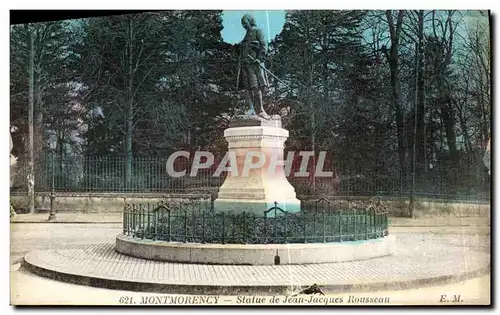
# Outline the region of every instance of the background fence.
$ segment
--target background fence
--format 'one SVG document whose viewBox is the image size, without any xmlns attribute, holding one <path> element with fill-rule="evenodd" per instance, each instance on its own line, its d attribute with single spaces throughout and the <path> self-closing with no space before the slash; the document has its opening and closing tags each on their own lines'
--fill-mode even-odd
<svg viewBox="0 0 500 315">
<path fill-rule="evenodd" d="M 126 159 L 122 157 L 92 157 L 74 156 L 62 158 L 56 155 L 44 155 L 35 167 L 35 191 L 40 192 L 49 192 L 53 189 L 57 192 L 103 193 L 107 192 L 124 193 L 175 193 L 204 194 L 216 192 L 224 180 L 224 173 L 219 177 L 213 177 L 213 169 L 200 169 L 195 177 L 189 176 L 192 161 L 177 158 L 175 169 L 188 171 L 186 176 L 176 178 L 169 176 L 166 170 L 166 158 L 137 157 L 130 161 L 130 176 L 126 174 Z M 413 191 L 409 185 L 405 186 L 397 173 L 390 174 L 386 172 L 364 172 L 362 166 L 354 170 L 343 167 L 343 163 L 337 162 L 334 167 L 338 177 L 297 177 L 289 176 L 288 179 L 299 195 L 318 196 L 409 196 L 413 193 L 416 197 L 424 197 L 461 200 L 490 201 L 490 177 L 486 169 L 467 172 L 462 172 L 451 177 L 446 170 L 437 168 L 419 175 Z M 19 161 L 14 182 L 13 193 L 26 193 L 26 176 L 28 172 L 27 162 Z"/>
</svg>

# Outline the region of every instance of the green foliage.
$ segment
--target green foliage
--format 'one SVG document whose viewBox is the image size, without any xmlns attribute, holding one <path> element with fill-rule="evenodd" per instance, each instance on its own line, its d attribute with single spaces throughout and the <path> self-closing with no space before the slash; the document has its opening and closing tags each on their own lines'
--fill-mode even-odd
<svg viewBox="0 0 500 315">
<path fill-rule="evenodd" d="M 28 82 L 30 70 L 34 72 L 34 85 L 33 89 L 34 109 L 36 139 L 42 139 L 35 141 L 35 152 L 40 152 L 46 139 L 47 130 L 51 130 L 60 138 L 73 132 L 77 129 L 79 113 L 73 106 L 71 94 L 74 90 L 72 84 L 75 77 L 75 73 L 71 65 L 77 62 L 77 57 L 74 53 L 71 44 L 71 33 L 67 21 L 52 21 L 48 22 L 11 26 L 10 32 L 11 70 L 10 90 L 11 94 L 10 112 L 11 126 L 17 129 L 13 134 L 14 147 L 13 154 L 21 157 L 25 152 L 27 136 L 28 100 Z M 30 37 L 33 37 L 34 69 L 29 69 L 30 51 Z M 68 141 L 67 137 L 60 142 Z"/>
<path fill-rule="evenodd" d="M 132 150 L 135 155 L 164 156 L 170 151 L 192 145 L 209 146 L 214 140 L 205 136 L 214 134 L 214 127 L 220 114 L 227 111 L 232 102 L 224 93 L 230 89 L 230 82 L 234 74 L 227 72 L 236 66 L 229 67 L 232 47 L 223 43 L 220 35 L 221 21 L 219 11 L 167 11 L 163 12 L 125 15 L 90 19 L 84 23 L 85 36 L 81 49 L 82 59 L 88 61 L 82 67 L 82 79 L 85 85 L 88 107 L 101 110 L 104 117 L 94 114 L 89 117 L 90 126 L 87 136 L 89 143 L 87 150 L 90 154 L 102 154 L 106 151 L 113 155 L 125 149 L 125 137 L 132 137 Z M 126 128 L 128 121 L 132 127 Z"/>
</svg>

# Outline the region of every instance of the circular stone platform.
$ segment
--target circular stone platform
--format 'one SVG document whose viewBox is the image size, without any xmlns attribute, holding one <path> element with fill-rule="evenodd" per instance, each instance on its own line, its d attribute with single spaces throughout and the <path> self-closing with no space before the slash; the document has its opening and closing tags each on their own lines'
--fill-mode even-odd
<svg viewBox="0 0 500 315">
<path fill-rule="evenodd" d="M 396 252 L 391 256 L 348 262 L 302 265 L 256 266 L 234 265 L 218 265 L 169 263 L 136 258 L 116 253 L 113 243 L 69 246 L 63 249 L 41 250 L 32 251 L 25 256 L 25 266 L 30 270 L 40 275 L 67 282 L 115 289 L 150 292 L 197 294 L 255 294 L 259 295 L 296 293 L 301 287 L 317 284 L 326 292 L 333 290 L 337 292 L 374 290 L 381 289 L 401 289 L 457 281 L 474 277 L 490 271 L 490 257 L 488 239 L 480 239 L 473 235 L 398 234 L 396 238 Z"/>
<path fill-rule="evenodd" d="M 170 242 L 133 238 L 121 234 L 117 236 L 115 249 L 119 253 L 139 258 L 144 258 L 159 261 L 211 264 L 244 265 L 265 265 L 314 264 L 362 260 L 385 256 L 393 254 L 396 250 L 394 234 L 379 239 L 326 243 L 282 244 L 210 244 Z"/>
</svg>

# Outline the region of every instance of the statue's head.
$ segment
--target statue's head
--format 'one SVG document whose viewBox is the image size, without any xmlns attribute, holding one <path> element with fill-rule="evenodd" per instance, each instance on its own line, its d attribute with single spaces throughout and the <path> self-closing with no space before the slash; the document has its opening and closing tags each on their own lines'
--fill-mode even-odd
<svg viewBox="0 0 500 315">
<path fill-rule="evenodd" d="M 241 20 L 241 22 L 244 28 L 247 29 L 251 28 L 252 26 L 256 26 L 256 22 L 254 17 L 250 14 L 244 14 Z"/>
</svg>

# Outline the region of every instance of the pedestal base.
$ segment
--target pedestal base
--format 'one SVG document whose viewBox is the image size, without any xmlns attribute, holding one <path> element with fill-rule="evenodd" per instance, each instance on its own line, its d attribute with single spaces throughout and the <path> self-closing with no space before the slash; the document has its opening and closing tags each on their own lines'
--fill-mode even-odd
<svg viewBox="0 0 500 315">
<path fill-rule="evenodd" d="M 395 238 L 392 234 L 380 239 L 332 243 L 282 244 L 212 244 L 190 243 L 177 243 L 158 241 L 143 240 L 136 238 L 132 238 L 119 234 L 116 239 L 115 250 L 119 253 L 130 256 L 158 261 L 166 261 L 180 263 L 237 265 L 292 265 L 337 263 L 341 262 L 362 260 L 385 256 L 393 254 L 396 249 Z"/>
<path fill-rule="evenodd" d="M 232 122 L 232 127 L 225 130 L 224 135 L 228 143 L 228 155 L 234 156 L 233 162 L 237 167 L 237 172 L 228 172 L 226 179 L 219 190 L 218 197 L 214 202 L 214 212 L 253 213 L 261 218 L 268 209 L 275 207 L 275 201 L 278 207 L 284 211 L 292 213 L 300 211 L 300 202 L 296 197 L 294 188 L 287 180 L 284 169 L 284 144 L 289 134 L 287 130 L 281 128 L 281 120 L 278 115 L 276 119 L 261 121 L 255 119 L 246 121 L 241 119 Z M 270 211 L 268 217 L 274 216 L 274 211 Z"/>
</svg>

